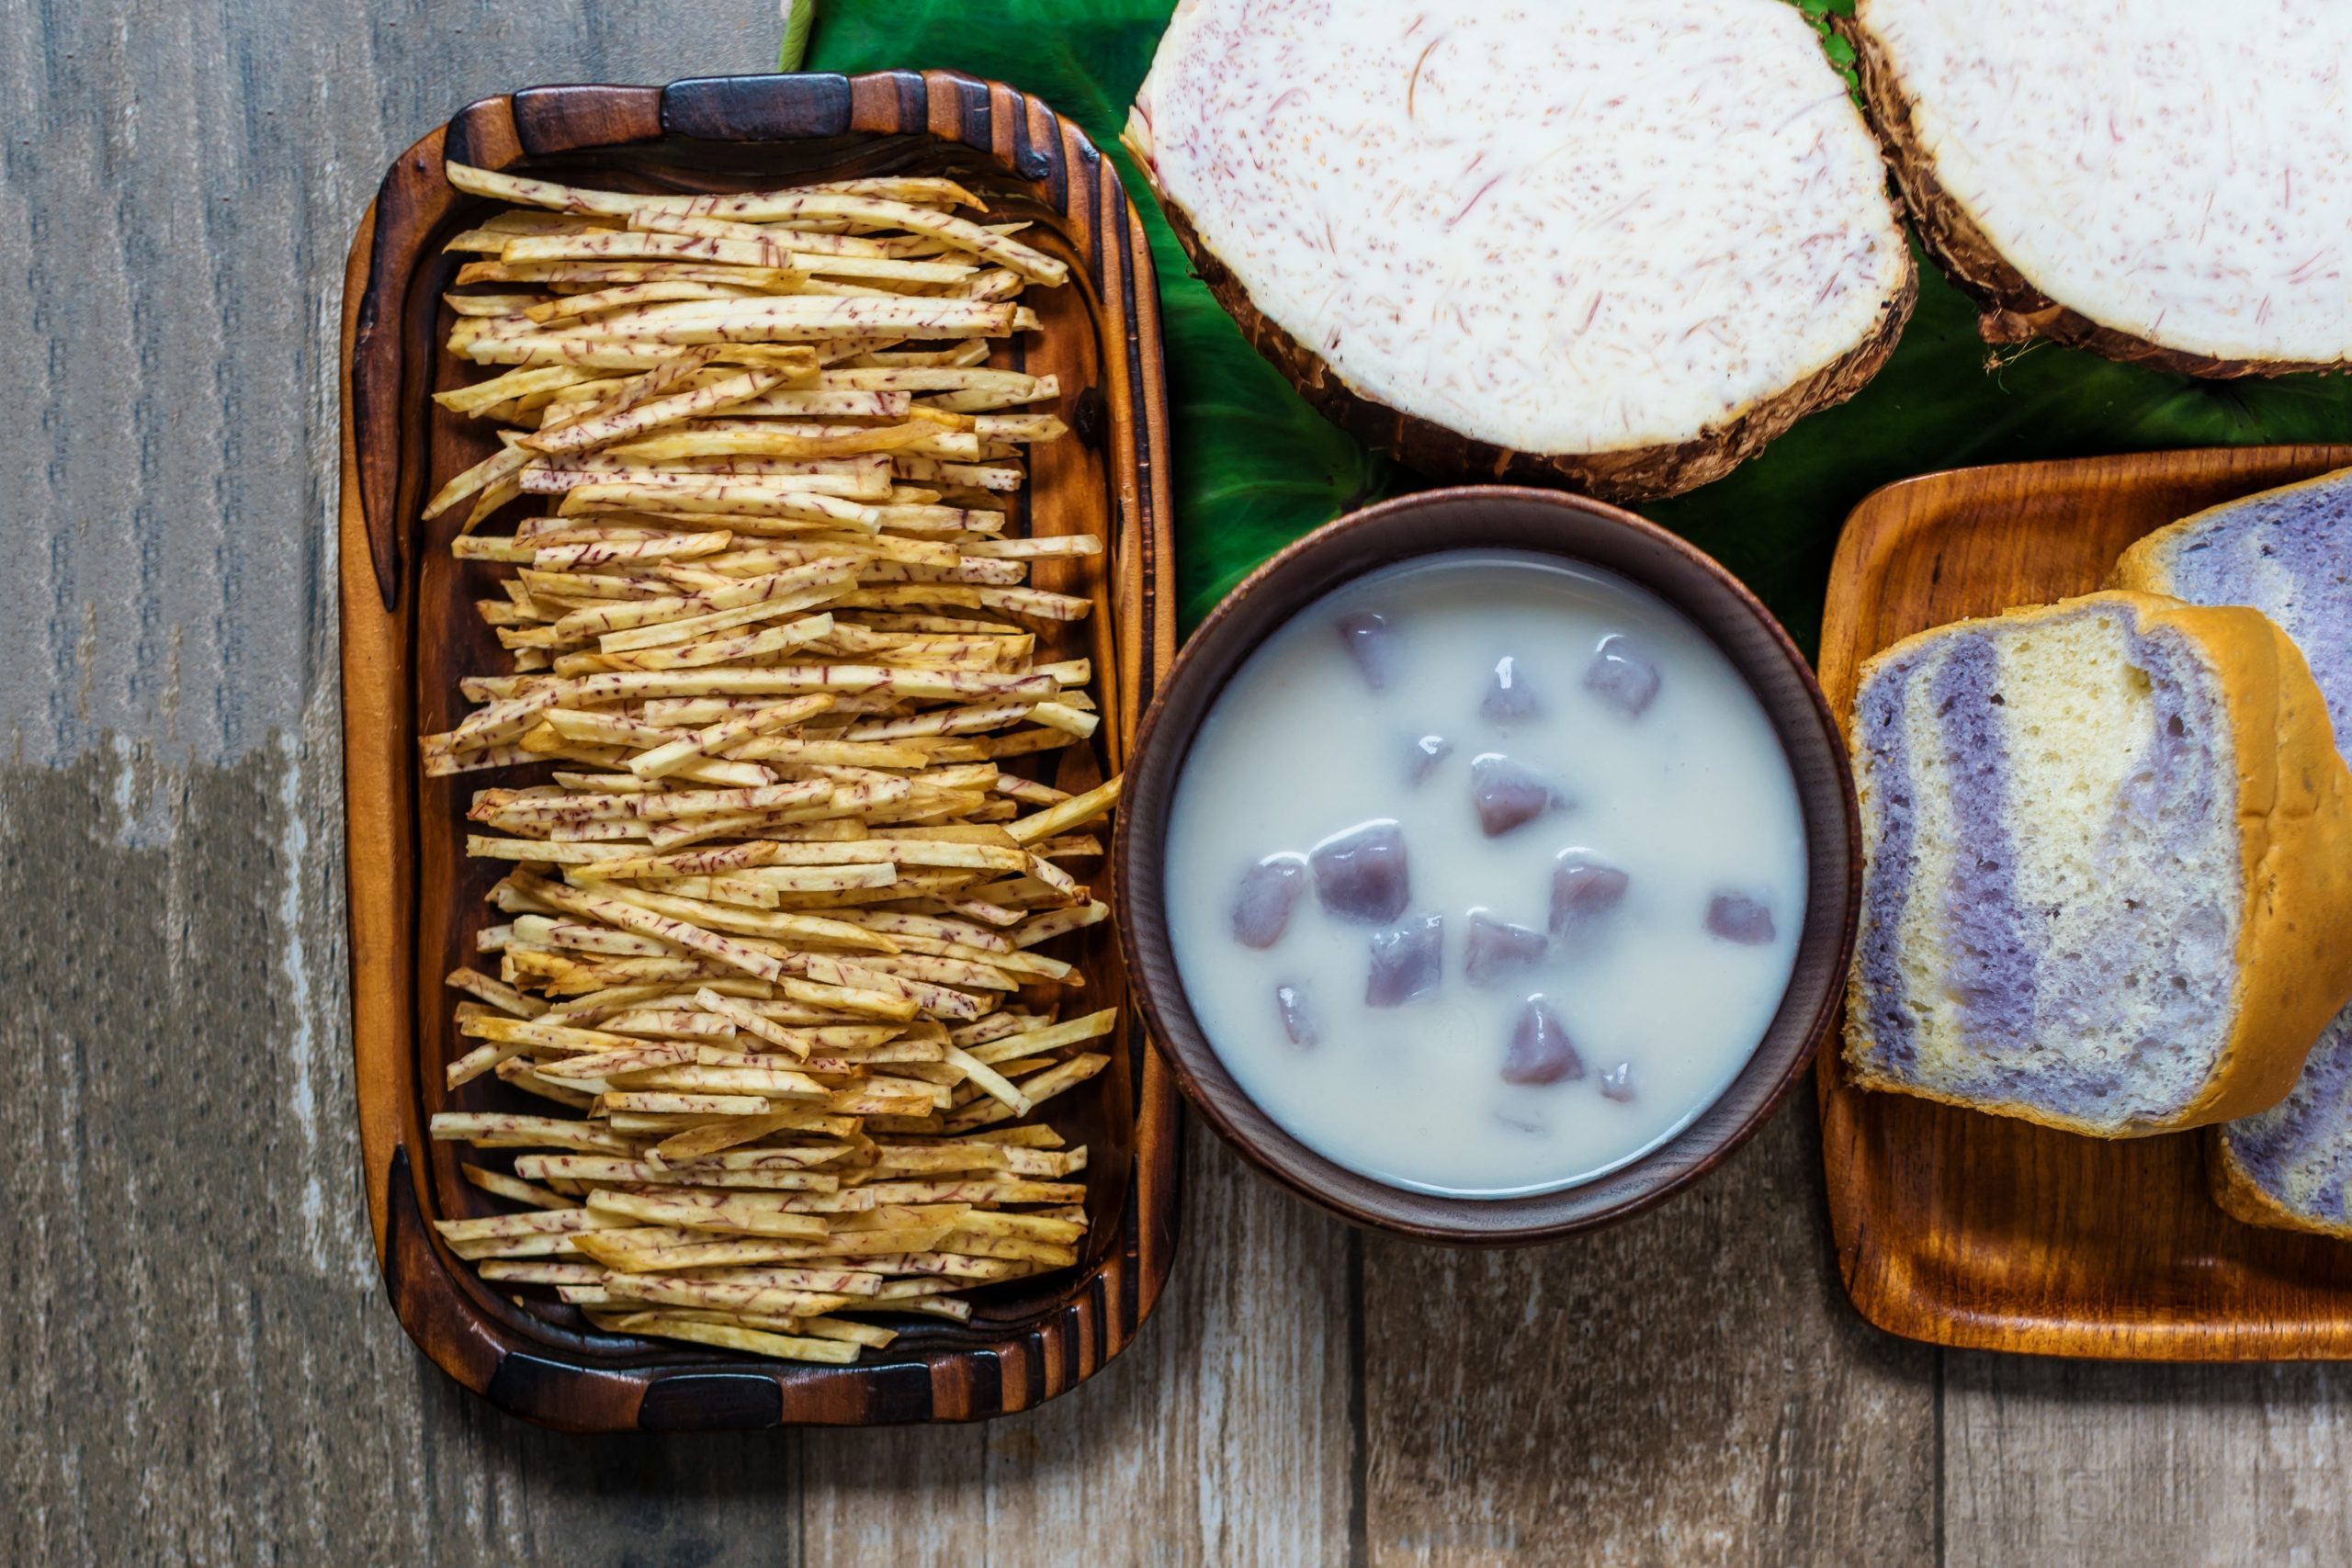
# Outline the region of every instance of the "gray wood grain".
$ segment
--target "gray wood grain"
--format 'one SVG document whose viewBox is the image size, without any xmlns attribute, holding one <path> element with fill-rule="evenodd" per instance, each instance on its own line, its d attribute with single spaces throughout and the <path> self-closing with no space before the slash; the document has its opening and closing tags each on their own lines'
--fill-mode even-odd
<svg viewBox="0 0 2352 1568">
<path fill-rule="evenodd" d="M 1580 1241 L 1517 1252 L 1447 1253 L 1383 1242 L 1366 1247 L 1363 1303 L 1369 1476 L 1366 1539 L 1374 1563 L 1925 1564 L 1936 1561 L 1933 1352 L 1878 1337 L 1853 1317 L 1826 1266 L 1815 1139 L 1803 1112 L 1781 1117 L 1710 1181 L 1649 1213 Z"/>
<path fill-rule="evenodd" d="M 0 919 L 11 946 L 0 1045 L 33 1074 L 0 1156 L 20 1209 L 0 1234 L 14 1309 L 0 1330 L 0 1533 L 9 1561 L 54 1562 L 775 1562 L 797 1542 L 797 1439 L 602 1443 L 537 1433 L 480 1405 L 416 1355 L 383 1302 L 368 1246 L 353 1122 L 343 915 L 332 531 L 336 420 L 333 367 L 343 258 L 352 227 L 390 155 L 473 96 L 540 80 L 645 80 L 768 66 L 777 29 L 767 0 L 657 3 L 111 5 L 63 0 L 0 7 L 0 367 L 23 408 L 0 501 Z"/>
<path fill-rule="evenodd" d="M 970 1429 L 810 1435 L 805 1441 L 809 1559 L 819 1564 L 879 1558 L 893 1563 L 1050 1562 L 1272 1564 L 1343 1562 L 1349 1554 L 1351 1472 L 1355 1467 L 1347 1236 L 1343 1227 L 1271 1190 L 1194 1125 L 1187 1156 L 1183 1251 L 1175 1276 L 1136 1343 L 1079 1391 L 1033 1412 Z M 920 1507 L 906 1507 L 907 1489 L 888 1477 L 925 1475 Z"/>
<path fill-rule="evenodd" d="M 2352 1405 L 2352 1377 L 2335 1366 L 2151 1367 L 1953 1353 L 1947 1364 L 1945 1475 L 1951 1568 L 1991 1568 L 2019 1562 L 2192 1563 L 2212 1568 L 2352 1562 L 2352 1532 L 2344 1478 L 2352 1459 L 2346 1417 Z"/>
<path fill-rule="evenodd" d="M 1451 1256 L 1363 1241 L 1270 1190 L 1194 1132 L 1184 1256 L 1144 1338 L 1092 1384 L 1042 1410 L 987 1428 L 677 1439 L 566 1438 L 514 1424 L 444 1380 L 401 1335 L 369 1258 L 350 1109 L 332 570 L 335 310 L 349 231 L 389 156 L 470 97 L 540 80 L 642 80 L 767 67 L 777 28 L 771 0 L 243 0 L 236 6 L 30 0 L 0 9 L 0 368 L 20 408 L 0 493 L 0 1047 L 21 1075 L 0 1166 L 12 1210 L 0 1230 L 0 1533 L 7 1560 L 50 1563 L 1399 1562 L 2051 1563 L 2329 1562 L 2352 1559 L 2344 1374 L 2335 1370 L 2066 1367 L 1930 1353 L 1874 1337 L 1846 1312 L 1829 1278 L 1809 1121 L 1798 1108 L 1704 1190 L 1607 1235 L 1535 1253 Z"/>
</svg>

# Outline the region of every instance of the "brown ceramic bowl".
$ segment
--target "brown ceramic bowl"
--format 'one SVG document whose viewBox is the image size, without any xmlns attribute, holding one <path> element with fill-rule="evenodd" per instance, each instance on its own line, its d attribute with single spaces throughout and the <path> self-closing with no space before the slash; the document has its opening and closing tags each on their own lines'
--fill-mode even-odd
<svg viewBox="0 0 2352 1568">
<path fill-rule="evenodd" d="M 1766 1120 L 1799 1080 L 1837 1012 L 1853 942 L 1860 874 L 1859 814 L 1842 739 L 1807 662 L 1770 613 L 1715 560 L 1629 513 L 1582 497 L 1544 490 L 1494 486 L 1435 490 L 1381 503 L 1327 525 L 1265 563 L 1216 610 L 1186 646 L 1145 717 L 1128 766 L 1113 857 L 1121 937 L 1131 979 L 1155 1039 L 1192 1103 L 1241 1155 L 1294 1192 L 1352 1222 L 1413 1238 L 1453 1245 L 1520 1244 L 1550 1239 L 1623 1218 L 1691 1183 L 1722 1161 Z M 1415 557 L 1471 547 L 1544 554 L 1611 570 L 1657 593 L 1708 634 L 1756 692 L 1791 761 L 1808 840 L 1809 897 L 1790 986 L 1756 1053 L 1726 1090 L 1680 1133 L 1645 1156 L 1580 1186 L 1544 1194 L 1493 1200 L 1441 1196 L 1392 1187 L 1323 1158 L 1277 1125 L 1241 1091 L 1204 1033 L 1185 992 L 1170 943 L 1161 885 L 1170 806 L 1183 761 L 1198 728 L 1234 672 L 1272 632 L 1344 581 Z"/>
</svg>

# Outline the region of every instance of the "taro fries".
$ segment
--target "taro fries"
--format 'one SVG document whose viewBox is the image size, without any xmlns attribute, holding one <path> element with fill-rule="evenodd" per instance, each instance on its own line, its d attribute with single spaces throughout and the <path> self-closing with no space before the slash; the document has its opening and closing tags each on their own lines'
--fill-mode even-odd
<svg viewBox="0 0 2352 1568">
<path fill-rule="evenodd" d="M 450 165 L 453 185 L 519 204 L 463 234 L 451 351 L 493 373 L 437 400 L 499 426 L 500 450 L 434 496 L 428 516 L 468 506 L 455 554 L 507 567 L 479 607 L 513 665 L 463 682 L 472 711 L 422 744 L 428 775 L 547 763 L 536 781 L 475 791 L 469 852 L 509 863 L 476 967 L 451 974 L 466 1051 L 446 1065 L 449 1090 L 492 1077 L 548 1102 L 547 1115 L 470 1109 L 435 1114 L 433 1135 L 517 1155 L 464 1173 L 515 1212 L 439 1224 L 446 1243 L 501 1285 L 548 1287 L 602 1327 L 792 1359 L 843 1363 L 893 1337 L 869 1313 L 968 1317 L 963 1290 L 1073 1264 L 1083 1235 L 1085 1157 L 1035 1113 L 1102 1069 L 1114 1012 L 1064 1005 L 1084 977 L 1046 945 L 1108 913 L 1064 865 L 1097 858 L 1118 780 L 1086 787 L 1083 743 L 1098 726 L 1086 659 L 1054 658 L 1053 628 L 1087 615 L 1091 601 L 1030 585 L 1033 560 L 1097 554 L 1093 537 L 1011 536 L 1025 446 L 1060 437 L 1055 378 L 986 367 L 992 342 L 1037 325 L 1018 296 L 1065 273 L 948 180 L 876 179 L 730 197 L 647 197 L 572 189 Z M 1077 745 L 1063 791 L 1019 761 Z M 476 531 L 522 500 L 512 533 Z"/>
</svg>

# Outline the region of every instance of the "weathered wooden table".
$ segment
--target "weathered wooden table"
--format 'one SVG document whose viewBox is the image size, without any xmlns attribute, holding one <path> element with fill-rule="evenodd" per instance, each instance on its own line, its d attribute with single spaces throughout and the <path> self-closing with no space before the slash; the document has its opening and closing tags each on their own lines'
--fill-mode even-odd
<svg viewBox="0 0 2352 1568">
<path fill-rule="evenodd" d="M 1830 1269 L 1810 1111 L 1801 1103 L 1695 1194 L 1593 1241 L 1510 1255 L 1450 1256 L 1357 1237 L 1268 1190 L 1205 1139 L 1193 1145 L 1184 1257 L 1141 1344 L 1094 1382 L 1034 1414 L 981 1428 L 652 1440 L 564 1438 L 513 1423 L 460 1391 L 413 1352 L 380 1297 L 358 1187 L 347 1045 L 332 556 L 336 300 L 349 231 L 390 154 L 474 96 L 542 80 L 644 81 L 767 67 L 777 32 L 773 0 L 23 1 L 0 9 L 0 378 L 19 412 L 0 496 L 0 1051 L 17 1071 L 0 1167 L 7 1311 L 0 1320 L 0 1540 L 13 1562 L 1057 1562 L 2307 1563 L 2352 1560 L 2351 1378 L 2329 1367 L 2190 1369 L 2068 1365 L 1937 1352 L 1876 1336 L 1845 1308 Z"/>
</svg>

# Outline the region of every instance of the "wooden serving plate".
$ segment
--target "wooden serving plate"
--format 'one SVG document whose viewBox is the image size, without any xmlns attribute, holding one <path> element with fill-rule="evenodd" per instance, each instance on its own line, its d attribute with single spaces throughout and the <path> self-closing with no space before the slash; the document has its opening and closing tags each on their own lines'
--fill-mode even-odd
<svg viewBox="0 0 2352 1568">
<path fill-rule="evenodd" d="M 1894 1334 L 1952 1347 L 2173 1361 L 2352 1358 L 2352 1246 L 2318 1236 L 2245 1225 L 2223 1213 L 2207 1194 L 2202 1136 L 2195 1133 L 2122 1141 L 2096 1140 L 1900 1095 L 1860 1092 L 1847 1082 L 1834 1041 L 1822 1051 L 1816 1076 L 1828 1197 L 1838 1264 L 1849 1296 L 1867 1321 Z M 1955 470 L 1894 483 L 1868 496 L 1848 521 L 1831 573 L 1819 664 L 1824 687 L 1841 720 L 1849 716 L 1860 662 L 1902 637 L 1934 625 L 2096 590 L 2126 547 L 2153 529 L 2207 505 L 2352 464 L 2352 445 L 2181 451 Z"/>
<path fill-rule="evenodd" d="M 981 1292 L 968 1325 L 911 1317 L 889 1349 L 844 1368 L 791 1365 L 600 1332 L 552 1298 L 525 1305 L 488 1286 L 443 1247 L 429 1222 L 497 1208 L 458 1175 L 458 1147 L 425 1137 L 435 1110 L 527 1105 L 505 1085 L 484 1078 L 449 1094 L 440 1068 L 455 1053 L 447 971 L 469 958 L 498 868 L 462 855 L 463 809 L 474 787 L 523 781 L 526 773 L 421 778 L 415 739 L 459 717 L 458 675 L 505 668 L 494 639 L 470 608 L 492 575 L 447 553 L 455 516 L 418 523 L 423 498 L 491 449 L 490 433 L 439 411 L 429 394 L 469 377 L 440 346 L 449 321 L 440 299 L 458 260 L 439 247 L 492 206 L 446 186 L 444 158 L 581 183 L 653 190 L 719 190 L 897 173 L 952 175 L 1034 226 L 1023 237 L 1071 264 L 1069 284 L 1029 292 L 1045 329 L 1004 346 L 996 362 L 1061 378 L 1072 438 L 1036 448 L 1027 504 L 1034 532 L 1101 534 L 1103 557 L 1039 563 L 1039 586 L 1093 597 L 1096 611 L 1039 658 L 1091 657 L 1104 721 L 1093 746 L 1064 752 L 1062 784 L 1090 783 L 1124 766 L 1136 722 L 1174 654 L 1167 419 L 1157 297 L 1145 234 L 1113 168 L 1073 124 L 1011 88 L 946 73 L 709 78 L 656 87 L 546 86 L 476 102 L 394 161 L 352 244 L 344 299 L 341 564 L 346 797 L 355 1038 L 366 1187 L 384 1284 L 406 1330 L 443 1370 L 508 1412 L 567 1430 L 679 1429 L 978 1419 L 1030 1407 L 1088 1377 L 1131 1341 L 1164 1283 L 1177 1235 L 1180 1112 L 1170 1076 L 1128 1010 L 1107 1070 L 1072 1095 L 1055 1123 L 1090 1149 L 1088 1243 L 1078 1268 Z M 1076 933 L 1059 952 L 1084 969 L 1090 1006 L 1126 1005 L 1125 979 L 1108 925 Z"/>
</svg>

